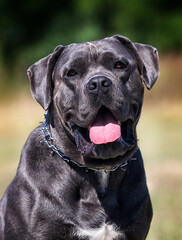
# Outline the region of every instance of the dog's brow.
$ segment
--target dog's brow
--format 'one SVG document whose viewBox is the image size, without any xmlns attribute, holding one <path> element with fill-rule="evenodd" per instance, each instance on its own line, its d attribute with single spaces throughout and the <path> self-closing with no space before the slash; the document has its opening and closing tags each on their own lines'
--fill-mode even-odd
<svg viewBox="0 0 182 240">
<path fill-rule="evenodd" d="M 87 42 L 87 43 L 89 46 L 90 53 L 93 59 L 98 58 L 98 51 L 97 47 L 94 43 L 90 42 Z"/>
</svg>

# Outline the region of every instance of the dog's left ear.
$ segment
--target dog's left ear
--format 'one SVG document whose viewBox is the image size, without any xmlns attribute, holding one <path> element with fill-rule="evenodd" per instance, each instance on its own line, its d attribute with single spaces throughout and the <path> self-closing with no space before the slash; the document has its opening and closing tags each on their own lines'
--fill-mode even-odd
<svg viewBox="0 0 182 240">
<path fill-rule="evenodd" d="M 157 80 L 159 76 L 159 58 L 157 49 L 149 45 L 142 44 L 138 43 L 134 43 L 132 42 L 127 38 L 120 35 L 115 35 L 114 37 L 120 41 L 129 51 L 136 59 L 138 64 L 139 72 L 140 70 L 141 77 L 147 88 L 150 90 Z"/>
<path fill-rule="evenodd" d="M 54 69 L 56 63 L 60 55 L 63 50 L 63 46 L 60 46 L 56 47 L 53 53 L 42 59 L 41 59 L 30 67 L 27 71 L 28 77 L 29 77 L 32 95 L 41 106 L 42 106 L 44 110 L 48 110 L 49 107 L 51 103 L 52 97 L 52 85 L 53 87 L 52 78 L 52 73 Z"/>
<path fill-rule="evenodd" d="M 157 80 L 159 76 L 159 58 L 157 49 L 149 45 L 146 45 L 138 43 L 134 43 L 134 44 L 143 63 L 143 71 L 141 75 L 144 82 L 147 88 L 150 90 Z"/>
</svg>

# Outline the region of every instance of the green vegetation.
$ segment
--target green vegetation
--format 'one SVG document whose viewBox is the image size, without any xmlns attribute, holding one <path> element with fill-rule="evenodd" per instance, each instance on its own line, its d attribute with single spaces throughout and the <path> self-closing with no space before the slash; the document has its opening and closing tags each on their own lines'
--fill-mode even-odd
<svg viewBox="0 0 182 240">
<path fill-rule="evenodd" d="M 130 37 L 134 40 L 148 43 L 156 45 L 161 49 L 168 50 L 178 50 L 182 45 L 182 36 L 181 32 L 182 24 L 182 17 L 181 12 L 182 8 L 182 4 L 180 0 L 167 1 L 163 0 L 138 0 L 137 2 L 134 0 L 122 1 L 118 0 L 114 1 L 108 0 L 78 0 L 68 0 L 70 1 L 63 0 L 59 2 L 55 0 L 51 1 L 45 0 L 46 1 L 18 0 L 13 1 L 7 0 L 1 0 L 1 12 L 0 16 L 1 28 L 1 38 L 2 54 L 5 59 L 18 56 L 20 52 L 24 51 L 26 47 L 30 47 L 34 43 L 38 44 L 41 49 L 48 44 L 49 48 L 61 43 L 65 44 L 76 41 L 84 41 L 90 39 L 101 38 L 108 35 L 116 33 L 121 33 Z"/>
<path fill-rule="evenodd" d="M 27 67 L 37 60 L 51 52 L 56 46 L 61 44 L 65 45 L 74 42 L 79 42 L 92 40 L 101 38 L 115 34 L 121 34 L 127 36 L 133 41 L 147 43 L 155 46 L 162 52 L 174 51 L 178 52 L 182 47 L 182 1 L 178 0 L 169 1 L 161 0 L 130 0 L 126 1 L 116 0 L 114 2 L 110 0 L 67 0 L 57 1 L 41 0 L 37 1 L 33 0 L 29 0 L 25 1 L 21 0 L 1 0 L 0 5 L 0 79 L 1 87 L 11 86 L 19 88 L 26 83 L 25 79 L 25 75 Z"/>
</svg>

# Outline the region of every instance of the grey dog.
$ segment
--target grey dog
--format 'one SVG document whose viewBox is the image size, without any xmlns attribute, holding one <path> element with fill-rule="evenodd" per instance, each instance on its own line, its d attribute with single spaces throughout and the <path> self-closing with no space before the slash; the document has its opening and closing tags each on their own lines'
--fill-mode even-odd
<svg viewBox="0 0 182 240">
<path fill-rule="evenodd" d="M 17 174 L 0 202 L 0 240 L 124 240 L 142 240 L 146 238 L 152 217 L 152 208 L 147 186 L 141 153 L 137 145 L 136 126 L 140 116 L 143 101 L 144 85 L 150 90 L 159 76 L 159 62 L 157 50 L 152 46 L 131 42 L 128 38 L 118 35 L 100 40 L 65 46 L 58 46 L 51 54 L 32 65 L 28 70 L 28 75 L 33 96 L 46 112 L 45 121 L 32 132 L 23 148 Z"/>
</svg>

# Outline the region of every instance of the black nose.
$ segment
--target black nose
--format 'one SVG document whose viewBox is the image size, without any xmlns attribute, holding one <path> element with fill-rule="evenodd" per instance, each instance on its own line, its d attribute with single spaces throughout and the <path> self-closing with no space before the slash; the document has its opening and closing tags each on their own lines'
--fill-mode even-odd
<svg viewBox="0 0 182 240">
<path fill-rule="evenodd" d="M 98 93 L 99 91 L 106 92 L 112 85 L 112 81 L 108 78 L 104 76 L 97 76 L 92 78 L 91 78 L 88 83 L 87 85 L 87 89 L 89 93 Z"/>
</svg>

